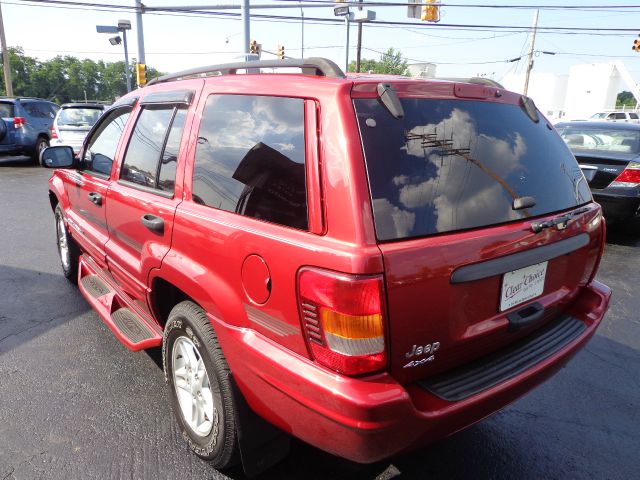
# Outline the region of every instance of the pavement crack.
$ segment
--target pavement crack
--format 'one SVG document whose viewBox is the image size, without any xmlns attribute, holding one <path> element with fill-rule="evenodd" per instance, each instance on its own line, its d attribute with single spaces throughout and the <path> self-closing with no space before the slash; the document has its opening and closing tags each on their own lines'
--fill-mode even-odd
<svg viewBox="0 0 640 480">
<path fill-rule="evenodd" d="M 2 478 L 2 480 L 6 480 L 10 478 L 8 477 L 11 477 L 15 471 L 15 467 L 10 467 L 10 471 Z"/>
<path fill-rule="evenodd" d="M 12 333 L 1 338 L 0 339 L 0 344 L 9 338 L 13 337 L 18 336 L 33 329 L 52 322 L 71 316 L 75 314 L 75 312 L 71 312 L 63 315 L 51 318 L 47 320 L 39 321 L 28 327 Z"/>
</svg>

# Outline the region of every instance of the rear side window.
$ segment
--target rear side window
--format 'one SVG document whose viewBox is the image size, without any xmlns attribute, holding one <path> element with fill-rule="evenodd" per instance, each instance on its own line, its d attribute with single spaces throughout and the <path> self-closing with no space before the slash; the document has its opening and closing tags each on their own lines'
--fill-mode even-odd
<svg viewBox="0 0 640 480">
<path fill-rule="evenodd" d="M 590 192 L 578 165 L 563 141 L 544 121 L 535 122 L 517 105 L 457 100 L 402 99 L 405 117 L 397 120 L 375 99 L 358 99 L 354 101 L 365 154 L 378 240 L 393 240 L 487 226 L 549 213 L 577 206 L 591 200 Z M 515 199 L 526 196 L 535 197 L 535 206 L 517 210 L 513 208 Z"/>
<path fill-rule="evenodd" d="M 14 117 L 14 111 L 13 104 L 11 103 L 0 103 L 0 118 L 7 118 Z"/>
<path fill-rule="evenodd" d="M 637 113 L 630 112 L 629 115 L 630 118 L 633 119 L 639 119 L 639 117 Z"/>
<path fill-rule="evenodd" d="M 170 106 L 148 107 L 143 109 L 138 118 L 131 137 L 123 162 L 120 179 L 154 189 L 173 192 L 174 186 L 177 158 L 184 125 L 186 110 Z"/>
<path fill-rule="evenodd" d="M 293 98 L 239 95 L 212 95 L 207 100 L 198 137 L 193 179 L 193 200 L 197 203 L 286 226 L 304 230 L 308 229 L 305 169 L 304 100 Z"/>
</svg>

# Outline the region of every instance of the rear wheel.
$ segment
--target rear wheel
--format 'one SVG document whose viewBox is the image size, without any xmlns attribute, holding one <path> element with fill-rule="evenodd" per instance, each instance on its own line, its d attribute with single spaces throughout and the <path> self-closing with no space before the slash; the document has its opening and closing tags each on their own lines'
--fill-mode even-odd
<svg viewBox="0 0 640 480">
<path fill-rule="evenodd" d="M 55 209 L 56 237 L 58 250 L 60 258 L 63 273 L 66 278 L 73 283 L 77 283 L 77 275 L 80 252 L 78 246 L 69 234 L 64 221 L 63 211 L 60 205 L 57 205 Z"/>
<path fill-rule="evenodd" d="M 215 468 L 227 468 L 234 464 L 238 456 L 237 431 L 235 416 L 236 407 L 234 402 L 230 380 L 230 371 L 219 345 L 217 338 L 205 313 L 201 308 L 191 301 L 185 301 L 175 306 L 171 312 L 165 328 L 163 347 L 163 360 L 166 379 L 171 391 L 172 405 L 184 438 L 195 453 L 202 458 L 211 462 Z"/>
<path fill-rule="evenodd" d="M 39 137 L 36 142 L 33 153 L 32 154 L 32 161 L 37 164 L 39 163 L 40 155 L 40 154 L 43 150 L 49 146 L 49 142 L 46 138 L 42 137 Z"/>
</svg>

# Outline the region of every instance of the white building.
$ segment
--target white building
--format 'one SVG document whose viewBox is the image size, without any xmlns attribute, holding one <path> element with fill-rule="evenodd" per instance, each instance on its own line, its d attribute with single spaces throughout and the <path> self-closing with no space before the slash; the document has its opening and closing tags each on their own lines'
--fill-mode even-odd
<svg viewBox="0 0 640 480">
<path fill-rule="evenodd" d="M 563 119 L 584 119 L 590 117 L 595 112 L 615 109 L 617 94 L 623 90 L 632 91 L 638 100 L 640 93 L 637 85 L 621 61 L 602 64 L 590 64 L 576 65 L 571 67 L 568 75 L 559 75 L 535 72 L 531 73 L 529 84 L 528 96 L 532 98 L 540 110 L 552 121 Z M 507 89 L 523 93 L 524 87 L 525 74 L 508 74 L 502 82 Z"/>
</svg>

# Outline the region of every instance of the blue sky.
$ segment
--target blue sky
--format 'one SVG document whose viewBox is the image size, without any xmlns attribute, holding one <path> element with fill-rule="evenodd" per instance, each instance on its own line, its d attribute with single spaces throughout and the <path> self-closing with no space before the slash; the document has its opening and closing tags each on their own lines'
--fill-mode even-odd
<svg viewBox="0 0 640 480">
<path fill-rule="evenodd" d="M 437 76 L 462 76 L 485 75 L 500 81 L 506 73 L 524 71 L 526 61 L 506 62 L 527 53 L 528 33 L 494 29 L 472 30 L 434 25 L 407 18 L 406 1 L 395 1 L 399 5 L 366 7 L 376 11 L 378 21 L 415 22 L 415 25 L 365 25 L 363 37 L 363 57 L 377 59 L 389 46 L 399 49 L 410 62 L 432 62 L 438 65 Z M 95 24 L 115 25 L 119 19 L 130 19 L 134 29 L 129 36 L 130 57 L 137 57 L 134 14 L 129 11 L 98 11 L 94 9 L 49 7 L 20 0 L 3 0 L 2 7 L 8 46 L 22 46 L 28 55 L 46 60 L 58 54 L 110 61 L 122 60 L 123 46 L 110 46 L 107 35 L 95 33 Z M 571 64 L 600 63 L 621 59 L 635 78 L 640 78 L 640 55 L 632 51 L 631 47 L 640 30 L 640 10 L 617 9 L 589 10 L 540 10 L 539 27 L 638 28 L 637 32 L 616 32 L 590 31 L 574 34 L 538 31 L 535 50 L 557 52 L 555 56 L 541 55 L 535 60 L 535 72 L 567 73 Z M 147 64 L 166 72 L 234 60 L 242 51 L 242 24 L 239 19 L 185 14 L 144 14 L 144 29 Z M 263 50 L 275 52 L 282 43 L 288 56 L 300 56 L 302 37 L 301 9 L 295 4 L 286 9 L 254 9 L 252 14 L 293 16 L 293 20 L 252 19 L 250 36 L 263 45 Z M 345 56 L 345 25 L 317 24 L 311 18 L 334 18 L 332 6 L 304 9 L 304 56 L 326 56 L 343 67 Z M 480 2 L 456 0 L 441 8 L 441 24 L 517 26 L 530 27 L 535 9 L 513 9 L 473 8 Z M 565 5 L 590 6 L 640 4 L 629 0 L 600 0 L 518 1 L 490 0 L 486 4 L 503 6 L 526 5 L 552 6 Z M 145 0 L 146 6 L 236 4 L 240 1 Z M 133 7 L 134 0 L 94 0 L 92 2 Z M 356 26 L 351 29 L 351 59 L 355 58 Z M 252 4 L 284 3 L 252 0 Z M 224 10 L 234 14 L 240 10 Z M 262 58 L 274 58 L 265 53 Z"/>
</svg>

